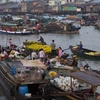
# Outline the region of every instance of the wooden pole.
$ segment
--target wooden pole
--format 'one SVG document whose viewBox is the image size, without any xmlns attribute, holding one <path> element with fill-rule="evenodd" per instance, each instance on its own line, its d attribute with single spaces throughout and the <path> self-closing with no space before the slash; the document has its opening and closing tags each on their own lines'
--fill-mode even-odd
<svg viewBox="0 0 100 100">
<path fill-rule="evenodd" d="M 71 79 L 71 94 L 73 92 L 72 83 L 72 76 Z"/>
<path fill-rule="evenodd" d="M 93 86 L 94 95 L 94 99 L 96 100 L 96 92 L 97 86 Z"/>
</svg>

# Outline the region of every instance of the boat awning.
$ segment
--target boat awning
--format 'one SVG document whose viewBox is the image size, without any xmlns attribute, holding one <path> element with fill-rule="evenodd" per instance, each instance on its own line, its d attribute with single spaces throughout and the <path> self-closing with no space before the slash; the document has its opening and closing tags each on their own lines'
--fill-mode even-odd
<svg viewBox="0 0 100 100">
<path fill-rule="evenodd" d="M 17 26 L 17 24 L 7 23 L 1 23 L 0 21 L 0 25 L 7 26 Z"/>
<path fill-rule="evenodd" d="M 31 21 L 39 21 L 37 19 L 31 18 L 33 19 L 28 19 Z"/>
<path fill-rule="evenodd" d="M 13 17 L 14 22 L 15 21 L 19 20 L 23 20 L 23 18 Z"/>
<path fill-rule="evenodd" d="M 39 60 L 20 60 L 23 65 L 23 67 L 38 67 L 46 70 L 47 68 L 48 67 Z"/>
<path fill-rule="evenodd" d="M 96 73 L 91 71 L 92 72 L 86 71 L 87 72 L 83 71 L 85 72 L 81 71 L 77 71 L 72 73 L 71 72 L 71 77 L 75 78 L 79 80 L 89 84 L 93 86 L 100 86 L 100 75 Z"/>
</svg>

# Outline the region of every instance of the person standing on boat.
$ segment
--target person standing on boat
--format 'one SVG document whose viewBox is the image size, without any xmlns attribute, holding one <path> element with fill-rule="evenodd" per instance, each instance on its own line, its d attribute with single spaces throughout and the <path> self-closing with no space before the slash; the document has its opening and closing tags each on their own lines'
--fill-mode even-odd
<svg viewBox="0 0 100 100">
<path fill-rule="evenodd" d="M 44 40 L 42 36 L 40 36 L 40 39 L 38 39 L 39 42 L 43 44 L 45 44 Z"/>
<path fill-rule="evenodd" d="M 41 25 L 37 24 L 35 28 L 37 35 L 39 32 L 39 26 Z"/>
<path fill-rule="evenodd" d="M 83 45 L 81 40 L 79 45 L 77 45 L 80 52 L 81 50 L 82 52 Z"/>
<path fill-rule="evenodd" d="M 13 49 L 14 48 L 14 44 L 12 43 L 12 39 L 10 37 L 9 41 L 10 49 Z"/>
<path fill-rule="evenodd" d="M 31 59 L 34 60 L 38 58 L 37 52 L 33 51 L 31 54 Z"/>
<path fill-rule="evenodd" d="M 52 55 L 54 55 L 56 50 L 55 51 L 56 45 L 54 42 L 56 41 L 52 40 L 52 43 L 50 45 L 52 51 Z"/>
<path fill-rule="evenodd" d="M 44 49 L 40 49 L 39 53 L 39 57 L 42 62 L 44 62 L 45 54 L 43 50 Z"/>
<path fill-rule="evenodd" d="M 60 46 L 58 49 L 58 57 L 61 57 L 62 55 L 62 48 Z"/>
</svg>

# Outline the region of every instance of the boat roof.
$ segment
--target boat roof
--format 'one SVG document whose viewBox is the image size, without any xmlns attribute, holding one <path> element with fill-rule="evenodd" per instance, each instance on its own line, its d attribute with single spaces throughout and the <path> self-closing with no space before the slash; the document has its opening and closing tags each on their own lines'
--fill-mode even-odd
<svg viewBox="0 0 100 100">
<path fill-rule="evenodd" d="M 100 86 L 100 75 L 92 71 L 75 71 L 77 72 L 73 72 L 71 73 L 71 77 L 72 77 L 79 80 L 89 84 L 93 86 Z"/>
<path fill-rule="evenodd" d="M 46 70 L 47 68 L 47 66 L 41 62 L 41 61 L 37 59 L 38 60 L 20 60 L 23 65 L 23 67 L 39 67 Z"/>
<path fill-rule="evenodd" d="M 13 17 L 13 20 L 22 20 L 24 18 Z"/>
<path fill-rule="evenodd" d="M 9 22 L 4 23 L 0 22 L 0 25 L 7 26 L 17 26 L 17 24 L 7 23 Z"/>
<path fill-rule="evenodd" d="M 28 19 L 31 21 L 39 21 L 37 19 L 31 18 L 33 19 Z"/>
</svg>

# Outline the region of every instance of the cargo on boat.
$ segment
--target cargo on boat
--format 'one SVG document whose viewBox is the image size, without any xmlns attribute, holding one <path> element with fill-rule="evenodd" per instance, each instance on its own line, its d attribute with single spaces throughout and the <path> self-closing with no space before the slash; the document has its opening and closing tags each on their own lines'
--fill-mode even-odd
<svg viewBox="0 0 100 100">
<path fill-rule="evenodd" d="M 97 94 L 98 95 L 95 90 L 98 85 L 99 87 L 100 83 L 100 75 L 96 74 L 98 73 L 91 72 L 87 72 L 75 71 L 71 73 L 68 79 L 70 79 L 69 83 L 70 83 L 70 85 L 65 85 L 66 89 L 64 88 L 59 87 L 62 83 L 61 81 L 61 84 L 59 84 L 60 80 L 59 82 L 55 84 L 56 79 L 55 81 L 51 80 L 50 80 L 45 76 L 46 74 L 45 72 L 47 68 L 40 60 L 17 60 L 15 61 L 0 61 L 0 74 L 1 78 L 0 82 L 4 89 L 7 91 L 8 95 L 10 95 L 18 100 L 22 99 L 25 100 L 43 100 L 41 99 L 48 100 L 52 100 L 54 97 L 56 100 L 60 100 L 58 98 L 62 96 L 63 97 L 64 97 L 68 99 L 66 100 L 71 100 L 67 98 L 75 98 L 76 98 L 79 100 L 88 100 L 84 98 L 87 97 L 92 98 L 96 98 Z M 71 82 L 71 77 L 77 80 L 81 80 L 80 85 L 79 84 L 75 85 L 76 83 L 72 85 L 73 81 Z M 58 78 L 62 79 L 66 76 L 59 76 Z M 93 87 L 92 89 L 96 92 L 91 92 L 90 93 L 92 85 Z M 83 82 L 90 85 L 86 85 L 82 86 Z M 62 81 L 64 82 L 66 81 L 68 82 L 67 78 L 64 78 L 66 79 Z M 68 88 L 69 90 L 68 86 L 70 86 L 70 90 L 66 91 Z M 53 79 L 57 78 L 58 77 L 56 77 Z M 68 83 L 65 83 L 65 84 L 69 84 Z M 64 84 L 63 82 L 63 84 L 64 87 Z M 74 82 L 76 82 L 75 80 Z M 59 85 L 57 85 L 58 83 Z M 91 98 L 90 100 L 92 100 Z M 96 99 L 92 99 L 94 100 Z M 77 87 L 74 87 L 75 86 Z"/>
<path fill-rule="evenodd" d="M 100 52 L 99 51 L 91 50 L 86 48 L 82 48 L 82 50 L 80 50 L 79 51 L 78 46 L 70 46 L 70 48 L 73 54 L 74 54 L 80 57 L 89 59 L 94 60 L 100 60 Z"/>
<path fill-rule="evenodd" d="M 46 67 L 42 62 L 39 61 L 41 60 L 20 60 L 18 61 L 0 61 L 0 72 L 1 80 L 0 82 L 4 88 L 7 92 L 7 94 L 12 96 L 13 97 L 17 100 L 22 100 L 20 99 L 27 100 L 40 100 L 44 99 L 46 100 L 50 99 L 50 100 L 55 97 L 63 95 L 67 94 L 66 93 L 66 92 L 62 90 L 59 88 L 58 88 L 52 84 L 49 83 L 51 82 L 47 79 L 45 79 L 45 70 L 47 69 L 47 65 Z"/>
<path fill-rule="evenodd" d="M 74 23 L 69 23 L 55 22 L 51 22 L 46 25 L 45 26 L 46 32 L 49 33 L 47 32 L 51 33 L 54 32 L 64 34 L 62 33 L 67 34 L 76 34 L 80 32 L 78 31 L 82 28 L 81 27 L 77 27 L 74 25 L 72 24 Z"/>
</svg>

